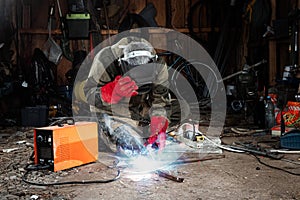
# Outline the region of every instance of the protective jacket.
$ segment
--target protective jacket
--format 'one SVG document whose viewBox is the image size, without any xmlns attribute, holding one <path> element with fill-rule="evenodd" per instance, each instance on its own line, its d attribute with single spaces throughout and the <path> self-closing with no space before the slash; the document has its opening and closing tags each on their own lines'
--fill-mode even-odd
<svg viewBox="0 0 300 200">
<path fill-rule="evenodd" d="M 139 91 L 138 95 L 130 98 L 121 100 L 119 103 L 111 105 L 101 99 L 101 95 L 100 88 L 106 84 L 114 80 L 116 76 L 124 74 L 118 61 L 123 55 L 123 51 L 122 47 L 133 41 L 149 42 L 143 39 L 134 37 L 128 37 L 120 40 L 115 44 L 104 48 L 97 53 L 92 64 L 88 77 L 84 87 L 84 91 L 88 102 L 91 106 L 91 110 L 98 113 L 104 113 L 118 117 L 123 117 L 141 122 L 149 122 L 150 116 L 163 116 L 167 117 L 166 109 L 170 106 L 169 93 L 168 71 L 167 66 L 163 61 L 159 60 L 154 63 L 157 67 L 150 71 L 151 65 L 147 66 L 149 70 L 138 71 L 137 76 L 142 76 L 148 79 L 149 84 L 142 91 L 138 90 Z"/>
</svg>

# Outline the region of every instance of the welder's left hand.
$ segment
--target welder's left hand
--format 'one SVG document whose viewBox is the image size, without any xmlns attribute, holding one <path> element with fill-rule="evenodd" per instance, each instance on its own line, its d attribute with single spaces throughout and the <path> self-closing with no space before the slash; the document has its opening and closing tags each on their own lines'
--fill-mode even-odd
<svg viewBox="0 0 300 200">
<path fill-rule="evenodd" d="M 159 150 L 161 150 L 165 147 L 166 139 L 166 131 L 168 127 L 168 119 L 162 116 L 153 116 L 151 117 L 150 130 L 151 134 L 149 138 L 147 140 L 146 145 L 150 144 L 155 147 L 159 148 Z"/>
</svg>

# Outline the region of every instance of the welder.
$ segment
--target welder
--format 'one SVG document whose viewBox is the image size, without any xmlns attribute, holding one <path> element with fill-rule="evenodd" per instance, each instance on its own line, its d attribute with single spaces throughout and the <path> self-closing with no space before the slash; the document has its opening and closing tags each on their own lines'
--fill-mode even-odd
<svg viewBox="0 0 300 200">
<path fill-rule="evenodd" d="M 149 42 L 143 38 L 133 37 L 126 37 L 119 40 L 114 44 L 101 49 L 95 56 L 86 82 L 84 88 L 85 95 L 91 107 L 91 111 L 96 113 L 99 120 L 100 129 L 104 132 L 100 136 L 104 142 L 113 152 L 120 152 L 128 156 L 140 154 L 150 147 L 159 151 L 163 150 L 165 146 L 167 129 L 177 123 L 188 114 L 181 113 L 189 113 L 188 106 L 170 97 L 167 65 L 162 59 L 158 58 L 155 50 Z"/>
</svg>

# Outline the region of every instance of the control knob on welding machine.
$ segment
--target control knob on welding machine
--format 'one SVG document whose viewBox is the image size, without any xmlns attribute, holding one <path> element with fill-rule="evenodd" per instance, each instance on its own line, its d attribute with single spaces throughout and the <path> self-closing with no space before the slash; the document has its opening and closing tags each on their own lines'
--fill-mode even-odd
<svg viewBox="0 0 300 200">
<path fill-rule="evenodd" d="M 43 142 L 43 138 L 42 135 L 38 135 L 37 138 L 37 143 L 42 143 Z"/>
</svg>

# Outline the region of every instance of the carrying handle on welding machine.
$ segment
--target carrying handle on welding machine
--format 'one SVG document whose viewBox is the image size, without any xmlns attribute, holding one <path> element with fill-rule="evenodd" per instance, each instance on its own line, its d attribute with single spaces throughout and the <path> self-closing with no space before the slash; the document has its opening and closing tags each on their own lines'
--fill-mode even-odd
<svg viewBox="0 0 300 200">
<path fill-rule="evenodd" d="M 71 117 L 65 117 L 63 118 L 58 120 L 50 124 L 50 126 L 52 126 L 56 125 L 60 127 L 62 127 L 65 125 L 63 124 L 73 125 L 75 124 L 75 120 Z"/>
</svg>

